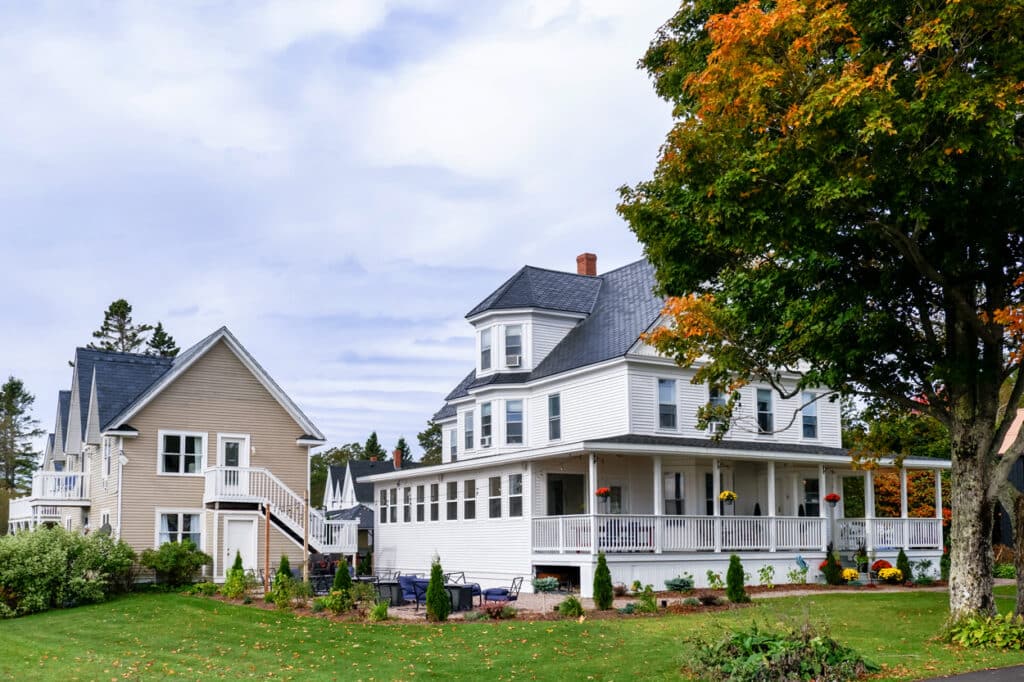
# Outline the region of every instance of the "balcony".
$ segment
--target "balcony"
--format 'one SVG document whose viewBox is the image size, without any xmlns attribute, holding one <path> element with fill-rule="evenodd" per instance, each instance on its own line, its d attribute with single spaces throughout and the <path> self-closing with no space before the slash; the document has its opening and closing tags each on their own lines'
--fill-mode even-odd
<svg viewBox="0 0 1024 682">
<path fill-rule="evenodd" d="M 34 472 L 30 499 L 39 502 L 43 501 L 64 502 L 89 502 L 89 478 L 87 474 L 70 472 L 47 472 Z"/>
</svg>

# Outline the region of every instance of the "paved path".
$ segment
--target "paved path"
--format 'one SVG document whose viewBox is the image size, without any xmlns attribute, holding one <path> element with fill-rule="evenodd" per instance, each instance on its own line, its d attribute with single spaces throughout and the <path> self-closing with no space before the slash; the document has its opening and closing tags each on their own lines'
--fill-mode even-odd
<svg viewBox="0 0 1024 682">
<path fill-rule="evenodd" d="M 1019 682 L 1024 679 L 1024 666 L 1015 666 L 1013 667 L 980 671 L 946 677 L 936 678 L 931 678 L 922 682 L 932 682 L 936 680 L 963 682 Z"/>
</svg>

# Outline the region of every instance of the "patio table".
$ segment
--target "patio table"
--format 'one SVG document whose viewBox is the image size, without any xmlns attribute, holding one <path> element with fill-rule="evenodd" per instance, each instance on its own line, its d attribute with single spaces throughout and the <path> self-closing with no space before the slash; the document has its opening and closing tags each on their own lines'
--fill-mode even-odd
<svg viewBox="0 0 1024 682">
<path fill-rule="evenodd" d="M 376 583 L 378 596 L 383 600 L 389 600 L 390 606 L 399 606 L 405 603 L 402 594 L 402 589 L 400 583 L 396 581 L 379 581 Z"/>
<path fill-rule="evenodd" d="M 449 595 L 453 611 L 461 611 L 472 610 L 473 606 L 472 600 L 473 596 L 472 585 L 460 584 L 446 584 L 445 588 Z"/>
</svg>

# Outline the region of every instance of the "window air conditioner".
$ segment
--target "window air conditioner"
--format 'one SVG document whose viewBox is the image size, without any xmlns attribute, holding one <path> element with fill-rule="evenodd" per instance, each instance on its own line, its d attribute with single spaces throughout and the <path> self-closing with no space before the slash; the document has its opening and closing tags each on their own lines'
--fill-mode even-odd
<svg viewBox="0 0 1024 682">
<path fill-rule="evenodd" d="M 491 436 L 482 436 L 481 439 L 481 447 L 490 447 L 491 443 Z"/>
<path fill-rule="evenodd" d="M 521 355 L 506 355 L 506 363 L 507 367 L 512 368 L 518 368 L 521 364 Z"/>
</svg>

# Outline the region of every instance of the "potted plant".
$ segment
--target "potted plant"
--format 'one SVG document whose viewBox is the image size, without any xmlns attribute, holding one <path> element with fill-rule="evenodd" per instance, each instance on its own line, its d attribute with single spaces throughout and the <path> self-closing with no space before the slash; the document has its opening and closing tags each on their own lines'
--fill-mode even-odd
<svg viewBox="0 0 1024 682">
<path fill-rule="evenodd" d="M 858 571 L 862 573 L 868 573 L 868 568 L 869 558 L 866 550 L 866 546 L 861 542 L 856 552 L 854 558 Z"/>
<path fill-rule="evenodd" d="M 837 493 L 833 492 L 825 495 L 824 499 L 830 506 L 834 508 L 841 498 Z"/>
<path fill-rule="evenodd" d="M 728 505 L 732 505 L 736 501 L 737 497 L 736 493 L 730 490 L 724 490 L 719 494 L 719 499 L 723 502 Z"/>
</svg>

